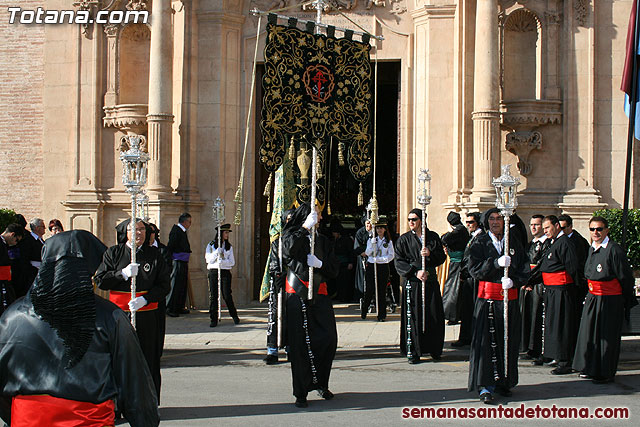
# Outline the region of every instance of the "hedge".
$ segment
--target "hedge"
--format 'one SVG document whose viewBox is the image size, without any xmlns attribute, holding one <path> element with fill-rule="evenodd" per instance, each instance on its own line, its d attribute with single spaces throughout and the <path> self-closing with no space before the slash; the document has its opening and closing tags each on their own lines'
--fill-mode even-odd
<svg viewBox="0 0 640 427">
<path fill-rule="evenodd" d="M 16 217 L 16 213 L 12 209 L 0 208 L 0 233 L 4 232 L 7 226 L 12 223 L 15 223 Z"/>
<path fill-rule="evenodd" d="M 628 213 L 627 228 L 627 255 L 633 270 L 640 270 L 640 209 L 629 209 Z M 610 231 L 609 236 L 618 243 L 622 243 L 622 209 L 603 209 L 595 212 L 594 215 L 601 216 L 608 219 Z"/>
</svg>

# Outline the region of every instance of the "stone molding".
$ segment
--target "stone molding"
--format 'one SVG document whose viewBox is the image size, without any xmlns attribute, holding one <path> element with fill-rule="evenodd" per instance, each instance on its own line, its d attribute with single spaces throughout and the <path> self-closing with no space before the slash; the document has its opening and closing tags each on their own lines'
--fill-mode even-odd
<svg viewBox="0 0 640 427">
<path fill-rule="evenodd" d="M 414 20 L 425 17 L 429 19 L 450 19 L 454 18 L 457 8 L 457 4 L 451 4 L 447 5 L 426 5 L 419 7 L 412 11 L 410 13 Z"/>
<path fill-rule="evenodd" d="M 500 106 L 501 123 L 506 126 L 511 127 L 519 125 L 529 126 L 533 127 L 550 124 L 561 124 L 562 116 L 562 102 L 551 100 L 518 100 L 514 101 L 503 101 Z"/>
<path fill-rule="evenodd" d="M 533 164 L 527 160 L 532 150 L 536 149 L 540 150 L 542 146 L 542 134 L 537 131 L 518 131 L 507 134 L 505 148 L 510 152 L 516 155 L 519 159 L 517 166 L 522 176 L 526 176 L 530 174 L 533 168 Z"/>
<path fill-rule="evenodd" d="M 109 106 L 104 106 L 105 115 L 103 122 L 104 126 L 108 127 L 112 126 L 121 130 L 129 134 L 137 134 L 141 135 L 146 133 L 147 127 L 147 122 L 148 104 L 119 104 L 121 105 Z"/>
</svg>

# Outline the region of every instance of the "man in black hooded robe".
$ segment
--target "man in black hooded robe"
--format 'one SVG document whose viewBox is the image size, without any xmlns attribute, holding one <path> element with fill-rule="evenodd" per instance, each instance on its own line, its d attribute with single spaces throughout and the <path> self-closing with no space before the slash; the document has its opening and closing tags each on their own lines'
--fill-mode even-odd
<svg viewBox="0 0 640 427">
<path fill-rule="evenodd" d="M 159 303 L 170 292 L 170 272 L 164 258 L 157 247 L 148 245 L 145 222 L 138 220 L 135 227 L 136 253 L 136 264 L 131 263 L 131 247 L 130 240 L 132 236 L 131 225 L 127 227 L 127 241 L 111 247 L 104 253 L 103 260 L 96 272 L 93 280 L 100 289 L 110 291 L 109 299 L 127 313 L 136 312 L 136 332 L 155 385 L 157 396 L 159 402 L 161 385 L 160 362 L 163 339 L 161 335 L 164 331 L 157 315 Z M 131 276 L 136 276 L 136 298 L 131 299 Z"/>
<path fill-rule="evenodd" d="M 408 217 L 410 231 L 405 233 L 398 238 L 395 249 L 395 265 L 404 287 L 402 306 L 400 348 L 402 354 L 407 356 L 410 364 L 420 363 L 420 356 L 429 353 L 434 360 L 440 360 L 443 348 L 445 327 L 442 300 L 435 267 L 445 262 L 446 257 L 440 237 L 437 233 L 426 229 L 426 238 L 425 249 L 422 248 L 422 210 L 415 208 L 410 211 Z M 426 281 L 425 303 L 426 309 L 426 319 L 423 315 L 422 280 Z M 422 257 L 425 257 L 425 270 L 422 269 Z M 423 328 L 423 317 L 427 326 Z"/>
<path fill-rule="evenodd" d="M 319 216 L 315 209 L 312 213 L 310 204 L 304 203 L 295 211 L 283 231 L 282 241 L 283 247 L 283 261 L 288 269 L 285 285 L 285 290 L 288 295 L 286 307 L 287 317 L 287 332 L 292 373 L 293 391 L 296 407 L 307 407 L 307 393 L 315 389 L 326 401 L 334 397 L 329 390 L 328 385 L 331 369 L 337 346 L 337 332 L 334 313 L 331 301 L 327 293 L 327 279 L 334 278 L 338 275 L 339 265 L 333 251 L 333 246 L 328 238 L 317 233 L 315 229 Z M 313 299 L 309 301 L 309 267 L 313 267 Z M 310 253 L 310 232 L 316 232 L 314 254 Z"/>
<path fill-rule="evenodd" d="M 580 377 L 589 378 L 599 384 L 613 381 L 617 368 L 620 351 L 621 330 L 625 313 L 638 304 L 634 289 L 634 278 L 625 251 L 608 237 L 608 222 L 604 217 L 592 217 L 589 223 L 590 234 L 593 242 L 589 250 L 585 271 L 589 291 L 584 304 L 573 363 L 573 368 L 581 373 Z"/>
<path fill-rule="evenodd" d="M 460 215 L 456 212 L 450 212 L 447 217 L 447 221 L 451 225 L 452 230 L 442 235 L 442 242 L 450 259 L 448 275 L 444 285 L 442 298 L 443 302 L 445 319 L 452 324 L 457 323 L 461 318 L 460 288 L 461 284 L 460 276 L 461 272 L 461 264 L 465 248 L 469 240 L 469 233 L 464 225 L 462 224 Z"/>
<path fill-rule="evenodd" d="M 522 221 L 514 220 L 514 228 L 510 229 L 509 244 L 509 252 L 505 254 L 505 225 L 504 218 L 496 208 L 491 208 L 484 215 L 484 221 L 487 232 L 478 236 L 469 248 L 469 274 L 478 281 L 478 287 L 473 320 L 473 332 L 470 353 L 468 391 L 479 392 L 480 400 L 486 403 L 492 402 L 494 392 L 507 396 L 511 395 L 510 389 L 518 383 L 518 357 L 520 338 L 520 315 L 518 303 L 518 288 L 525 283 L 528 277 L 528 267 L 523 242 Z M 504 351 L 504 292 L 508 295 L 508 368 L 505 376 Z M 504 277 L 504 267 L 509 267 L 508 277 Z"/>
<path fill-rule="evenodd" d="M 46 241 L 43 249 L 42 264 L 33 286 L 25 297 L 10 307 L 0 320 L 0 415 L 4 421 L 13 425 L 35 425 L 52 427 L 74 425 L 114 425 L 114 411 L 116 405 L 132 427 L 153 427 L 159 425 L 158 403 L 150 373 L 128 317 L 113 304 L 94 294 L 90 276 L 98 265 L 106 248 L 97 238 L 87 231 L 75 230 L 57 234 Z"/>
</svg>

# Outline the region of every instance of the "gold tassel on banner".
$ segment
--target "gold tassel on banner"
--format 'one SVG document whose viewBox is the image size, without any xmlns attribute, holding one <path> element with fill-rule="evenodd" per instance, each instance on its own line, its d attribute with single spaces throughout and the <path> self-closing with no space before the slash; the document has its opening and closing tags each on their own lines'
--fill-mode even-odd
<svg viewBox="0 0 640 427">
<path fill-rule="evenodd" d="M 379 219 L 378 213 L 379 209 L 376 194 L 374 191 L 373 194 L 372 198 L 370 202 L 370 207 L 371 211 L 370 216 L 370 220 L 373 225 L 375 225 L 378 223 Z"/>
<path fill-rule="evenodd" d="M 273 175 L 272 171 L 269 175 L 269 177 L 264 189 L 263 196 L 267 197 L 267 204 L 266 211 L 267 213 L 271 212 L 270 206 L 271 200 L 271 191 Z"/>
<path fill-rule="evenodd" d="M 234 224 L 236 225 L 240 225 L 241 223 L 242 211 L 242 194 L 243 190 L 242 185 L 242 180 L 241 180 L 234 198 L 234 202 L 235 202 L 237 206 L 236 213 L 234 219 Z"/>
<path fill-rule="evenodd" d="M 293 162 L 294 161 L 296 157 L 296 153 L 294 141 L 294 138 L 292 137 L 290 142 L 288 154 L 289 156 L 289 160 Z"/>
<path fill-rule="evenodd" d="M 344 167 L 345 163 L 344 154 L 345 146 L 344 142 L 339 142 L 338 147 L 338 162 L 340 167 Z"/>
<path fill-rule="evenodd" d="M 361 182 L 359 185 L 359 191 L 357 201 L 358 206 L 362 206 L 364 203 L 363 185 Z"/>
</svg>

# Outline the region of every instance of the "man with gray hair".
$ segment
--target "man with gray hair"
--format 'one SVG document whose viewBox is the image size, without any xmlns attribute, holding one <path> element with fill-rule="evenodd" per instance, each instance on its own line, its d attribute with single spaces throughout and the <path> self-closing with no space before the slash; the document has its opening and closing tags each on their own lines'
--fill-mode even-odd
<svg viewBox="0 0 640 427">
<path fill-rule="evenodd" d="M 44 243 L 43 237 L 45 233 L 46 229 L 43 219 L 35 217 L 29 222 L 30 232 L 25 238 L 28 239 L 28 244 L 24 245 L 27 249 L 26 257 L 29 264 L 27 272 L 27 288 L 25 291 L 32 285 L 38 273 L 41 263 L 41 254 Z"/>
</svg>

